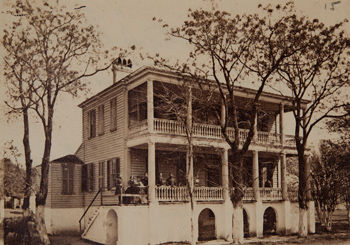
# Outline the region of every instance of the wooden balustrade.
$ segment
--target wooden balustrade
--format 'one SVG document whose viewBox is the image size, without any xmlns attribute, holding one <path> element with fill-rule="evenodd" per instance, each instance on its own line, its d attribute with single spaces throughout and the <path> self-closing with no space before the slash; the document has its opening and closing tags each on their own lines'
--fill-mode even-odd
<svg viewBox="0 0 350 245">
<path fill-rule="evenodd" d="M 260 196 L 262 199 L 263 200 L 282 200 L 282 189 L 280 188 L 260 188 Z"/>
<path fill-rule="evenodd" d="M 214 200 L 223 200 L 223 188 L 221 187 L 195 187 L 194 190 L 194 198 L 197 200 L 207 201 Z"/>
<path fill-rule="evenodd" d="M 186 135 L 186 130 L 184 126 L 181 122 L 172 120 L 155 118 L 154 121 L 154 133 L 160 133 L 178 135 L 182 136 Z M 205 124 L 195 123 L 193 129 L 193 136 L 198 137 L 221 139 L 223 138 L 220 126 L 216 125 L 211 125 Z M 266 132 L 258 131 L 257 139 L 257 143 L 268 144 L 275 144 L 280 145 L 280 135 L 275 133 Z M 133 134 L 147 131 L 147 119 L 138 123 L 134 124 L 129 127 L 130 134 Z M 295 137 L 291 135 L 285 135 L 285 140 L 284 144 L 291 147 L 295 145 Z M 244 142 L 248 136 L 249 130 L 247 129 L 239 129 L 239 137 L 241 142 Z M 227 128 L 227 133 L 230 139 L 234 139 L 234 128 Z"/>
<path fill-rule="evenodd" d="M 188 199 L 188 191 L 187 187 L 176 187 L 162 186 L 158 186 L 160 187 L 156 187 L 156 198 L 160 201 L 187 201 Z"/>
</svg>

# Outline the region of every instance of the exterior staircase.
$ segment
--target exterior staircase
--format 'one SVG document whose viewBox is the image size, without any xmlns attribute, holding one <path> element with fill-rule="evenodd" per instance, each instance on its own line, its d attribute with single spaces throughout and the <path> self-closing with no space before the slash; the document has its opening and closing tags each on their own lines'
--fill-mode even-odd
<svg viewBox="0 0 350 245">
<path fill-rule="evenodd" d="M 100 211 L 101 207 L 98 207 L 89 218 L 88 224 L 87 225 L 82 235 L 83 238 L 86 238 L 86 235 L 89 230 L 91 227 L 93 223 L 97 217 L 100 213 Z"/>
</svg>

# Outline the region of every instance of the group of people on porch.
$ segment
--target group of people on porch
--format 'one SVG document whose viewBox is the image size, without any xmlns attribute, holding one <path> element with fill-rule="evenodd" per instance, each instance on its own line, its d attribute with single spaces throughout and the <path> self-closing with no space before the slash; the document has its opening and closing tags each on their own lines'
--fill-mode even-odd
<svg viewBox="0 0 350 245">
<path fill-rule="evenodd" d="M 128 183 L 128 187 L 125 189 L 123 188 L 121 175 L 117 173 L 116 180 L 116 186 L 115 195 L 119 195 L 118 199 L 120 204 L 138 204 L 147 202 L 147 197 L 143 195 L 147 195 L 148 191 L 146 187 L 148 186 L 148 175 L 146 172 L 143 177 L 135 176 L 130 176 Z M 157 187 L 162 186 L 177 187 L 177 181 L 174 175 L 171 172 L 166 180 L 161 172 L 157 179 Z M 199 179 L 196 178 L 195 183 L 198 182 L 199 184 Z M 125 196 L 122 198 L 123 194 Z"/>
</svg>

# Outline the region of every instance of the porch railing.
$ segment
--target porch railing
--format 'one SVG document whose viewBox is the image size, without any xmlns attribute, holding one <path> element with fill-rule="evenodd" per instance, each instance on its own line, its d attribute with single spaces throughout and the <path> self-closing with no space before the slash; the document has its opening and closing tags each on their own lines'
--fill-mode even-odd
<svg viewBox="0 0 350 245">
<path fill-rule="evenodd" d="M 160 187 L 156 187 L 156 198 L 160 201 L 187 201 L 188 199 L 188 191 L 187 187 L 176 187 L 162 186 L 158 186 Z"/>
<path fill-rule="evenodd" d="M 282 200 L 282 189 L 280 188 L 260 188 L 260 196 L 262 199 L 263 200 Z"/>
<path fill-rule="evenodd" d="M 221 187 L 195 187 L 194 190 L 194 198 L 197 200 L 205 201 L 214 200 L 223 200 L 223 188 Z"/>
<path fill-rule="evenodd" d="M 186 130 L 184 126 L 181 122 L 172 120 L 155 118 L 153 122 L 154 132 L 167 134 L 178 135 L 182 136 L 186 135 Z M 198 123 L 195 123 L 193 129 L 193 136 L 198 137 L 202 137 L 216 139 L 221 139 L 223 138 L 220 126 L 216 125 L 210 125 Z M 258 131 L 256 139 L 258 143 L 263 143 L 281 145 L 280 134 L 260 131 Z M 147 119 L 138 123 L 134 124 L 129 127 L 130 133 L 131 134 L 143 132 L 147 130 Z M 292 135 L 285 135 L 284 145 L 289 146 L 295 146 L 294 136 Z M 245 141 L 248 136 L 249 130 L 247 129 L 239 129 L 239 137 L 241 142 Z M 227 128 L 227 132 L 230 139 L 234 139 L 235 132 L 233 128 Z"/>
</svg>

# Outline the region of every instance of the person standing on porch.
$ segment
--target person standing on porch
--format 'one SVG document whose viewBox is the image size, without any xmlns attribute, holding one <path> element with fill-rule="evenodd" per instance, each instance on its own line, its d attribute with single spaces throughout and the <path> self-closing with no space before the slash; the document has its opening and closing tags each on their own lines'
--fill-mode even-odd
<svg viewBox="0 0 350 245">
<path fill-rule="evenodd" d="M 166 183 L 168 186 L 175 187 L 176 185 L 176 180 L 173 174 L 171 173 L 170 172 L 169 178 L 168 178 Z"/>
<path fill-rule="evenodd" d="M 162 186 L 166 185 L 166 182 L 164 178 L 163 177 L 162 173 L 159 173 L 158 181 L 157 182 L 157 186 Z"/>
<path fill-rule="evenodd" d="M 118 200 L 119 198 L 119 204 L 122 204 L 122 197 L 121 199 L 122 191 L 122 179 L 119 173 L 118 172 L 116 179 L 116 186 L 115 195 L 119 195 Z"/>
</svg>

